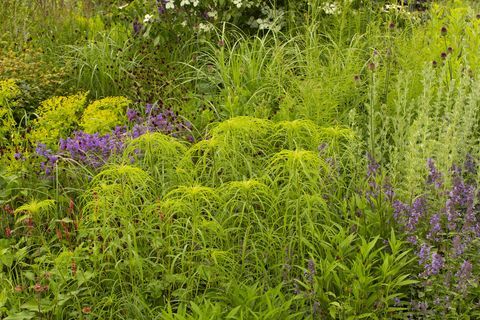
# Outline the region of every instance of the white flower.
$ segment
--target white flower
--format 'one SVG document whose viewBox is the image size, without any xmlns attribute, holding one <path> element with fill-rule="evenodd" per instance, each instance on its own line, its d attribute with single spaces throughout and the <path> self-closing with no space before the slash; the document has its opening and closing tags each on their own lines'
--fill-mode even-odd
<svg viewBox="0 0 480 320">
<path fill-rule="evenodd" d="M 200 23 L 198 26 L 199 31 L 207 32 L 211 30 L 212 29 L 212 25 L 208 24 Z"/>
<path fill-rule="evenodd" d="M 175 7 L 174 3 L 172 2 L 174 1 L 169 1 L 167 2 L 166 3 L 165 8 L 168 9 L 174 9 Z"/>
<path fill-rule="evenodd" d="M 153 20 L 153 15 L 148 14 L 146 15 L 145 16 L 143 22 L 146 23 L 152 22 Z"/>
<path fill-rule="evenodd" d="M 339 14 L 340 12 L 340 10 L 336 2 L 331 2 L 333 3 L 325 3 L 322 8 L 322 9 L 326 14 L 330 15 Z"/>
<path fill-rule="evenodd" d="M 242 0 L 233 0 L 234 5 L 238 6 L 236 7 L 239 8 L 242 6 Z"/>
<path fill-rule="evenodd" d="M 217 19 L 218 15 L 217 11 L 209 11 L 211 12 L 207 12 L 207 16 L 214 19 Z"/>
<path fill-rule="evenodd" d="M 189 0 L 182 0 L 180 4 L 181 7 L 182 5 L 182 7 L 191 3 L 190 2 Z"/>
<path fill-rule="evenodd" d="M 184 27 L 188 26 L 187 25 L 187 21 L 185 20 L 180 24 Z"/>
</svg>

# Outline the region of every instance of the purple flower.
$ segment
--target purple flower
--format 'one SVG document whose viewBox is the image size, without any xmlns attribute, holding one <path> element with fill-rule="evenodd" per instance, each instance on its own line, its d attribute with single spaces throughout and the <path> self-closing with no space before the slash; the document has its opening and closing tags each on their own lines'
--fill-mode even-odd
<svg viewBox="0 0 480 320">
<path fill-rule="evenodd" d="M 74 133 L 73 137 L 60 140 L 60 151 L 65 152 L 67 156 L 85 165 L 97 168 L 105 164 L 112 155 L 120 153 L 123 149 L 124 145 L 124 135 L 121 127 L 117 127 L 111 134 L 101 135 L 97 133 L 90 134 L 80 131 Z"/>
<path fill-rule="evenodd" d="M 314 278 L 315 273 L 316 275 L 315 264 L 314 262 L 311 258 L 308 262 L 307 271 L 306 270 L 305 275 L 310 283 L 311 284 L 313 284 Z"/>
<path fill-rule="evenodd" d="M 440 214 L 434 214 L 430 219 L 430 230 L 428 236 L 427 234 L 427 238 L 432 239 L 434 239 L 436 234 L 442 230 L 440 222 Z"/>
<path fill-rule="evenodd" d="M 163 15 L 166 12 L 165 3 L 169 1 L 159 0 L 157 0 L 157 8 L 159 15 Z"/>
<path fill-rule="evenodd" d="M 443 183 L 442 179 L 442 175 L 437 169 L 433 160 L 434 159 L 429 158 L 427 161 L 427 165 L 429 170 L 428 178 L 427 179 L 427 183 L 432 184 L 434 184 L 437 189 L 441 188 L 441 187 Z"/>
<path fill-rule="evenodd" d="M 471 154 L 467 154 L 466 157 L 464 164 L 465 171 L 469 174 L 475 175 L 477 172 L 477 167 L 476 162 L 472 155 Z"/>
<path fill-rule="evenodd" d="M 35 151 L 37 155 L 46 159 L 46 161 L 41 161 L 40 166 L 41 170 L 45 172 L 46 175 L 50 175 L 58 160 L 58 156 L 54 155 L 52 150 L 48 149 L 47 149 L 46 145 L 42 143 L 38 143 L 36 148 Z"/>
<path fill-rule="evenodd" d="M 471 263 L 467 260 L 464 260 L 460 268 L 460 270 L 454 275 L 458 278 L 457 289 L 460 291 L 465 291 L 467 288 L 468 281 L 469 281 L 472 275 L 472 271 L 473 267 Z"/>
<path fill-rule="evenodd" d="M 460 236 L 459 235 L 455 235 L 452 241 L 453 247 L 453 253 L 454 257 L 457 257 L 463 254 L 465 249 L 465 245 L 462 241 Z"/>
<path fill-rule="evenodd" d="M 398 307 L 399 305 L 400 307 L 401 301 L 398 297 L 396 297 L 392 300 L 394 300 L 394 306 Z"/>
<path fill-rule="evenodd" d="M 22 153 L 18 152 L 17 151 L 14 155 L 14 159 L 17 160 L 18 160 L 22 159 L 22 155 L 23 157 Z"/>
<path fill-rule="evenodd" d="M 408 232 L 414 232 L 418 223 L 420 219 L 424 214 L 426 209 L 426 203 L 424 198 L 422 197 L 418 197 L 420 198 L 415 199 L 408 213 L 406 228 Z"/>
<path fill-rule="evenodd" d="M 132 109 L 129 108 L 126 113 L 128 121 L 131 122 L 135 122 L 140 119 L 138 112 L 136 110 Z"/>
<path fill-rule="evenodd" d="M 367 175 L 368 177 L 375 176 L 377 175 L 380 168 L 380 166 L 378 163 L 370 153 L 368 153 L 367 156 L 368 160 Z"/>
<path fill-rule="evenodd" d="M 391 184 L 388 181 L 384 183 L 383 188 L 384 195 L 386 196 L 388 200 L 392 201 L 395 195 L 395 193 Z"/>
<path fill-rule="evenodd" d="M 437 275 L 443 267 L 444 265 L 444 259 L 441 255 L 436 252 L 434 252 L 431 256 L 431 262 L 427 264 L 425 264 L 424 269 L 424 275 L 426 276 Z"/>
<path fill-rule="evenodd" d="M 143 25 L 137 20 L 136 19 L 133 23 L 133 27 L 134 35 L 138 35 L 141 31 L 143 27 Z"/>
<path fill-rule="evenodd" d="M 401 220 L 403 213 L 409 210 L 409 206 L 405 204 L 399 200 L 395 200 L 392 205 L 394 210 L 394 218 L 398 223 Z"/>
<path fill-rule="evenodd" d="M 429 246 L 425 243 L 421 245 L 420 250 L 418 254 L 419 259 L 419 263 L 420 265 L 424 265 L 427 261 L 429 259 L 430 253 L 430 246 Z"/>
<path fill-rule="evenodd" d="M 317 149 L 318 149 L 319 154 L 322 155 L 326 149 L 327 149 L 328 145 L 327 143 L 323 143 L 319 145 Z"/>
<path fill-rule="evenodd" d="M 408 236 L 407 239 L 408 242 L 415 245 L 415 243 L 416 245 L 418 241 L 417 236 L 413 235 L 412 236 Z"/>
</svg>

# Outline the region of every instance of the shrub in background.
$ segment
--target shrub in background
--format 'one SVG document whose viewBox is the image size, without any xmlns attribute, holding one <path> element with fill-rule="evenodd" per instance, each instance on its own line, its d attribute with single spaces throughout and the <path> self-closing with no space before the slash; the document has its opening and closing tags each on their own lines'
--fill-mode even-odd
<svg viewBox="0 0 480 320">
<path fill-rule="evenodd" d="M 96 100 L 85 108 L 79 124 L 83 131 L 89 134 L 97 133 L 102 134 L 108 133 L 116 127 L 126 123 L 126 113 L 128 106 L 130 106 L 132 102 L 128 99 L 124 97 L 109 97 L 100 100 Z"/>
</svg>

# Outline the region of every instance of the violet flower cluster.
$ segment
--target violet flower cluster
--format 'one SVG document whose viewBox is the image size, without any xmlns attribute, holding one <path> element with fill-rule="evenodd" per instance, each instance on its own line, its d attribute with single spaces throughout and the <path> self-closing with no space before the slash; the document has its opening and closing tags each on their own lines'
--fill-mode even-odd
<svg viewBox="0 0 480 320">
<path fill-rule="evenodd" d="M 60 139 L 57 153 L 47 148 L 45 144 L 40 143 L 37 145 L 36 152 L 43 160 L 41 163 L 41 168 L 47 175 L 51 174 L 57 163 L 60 158 L 66 158 L 74 160 L 80 164 L 93 168 L 99 168 L 109 161 L 112 156 L 122 153 L 127 140 L 137 138 L 149 132 L 159 132 L 190 141 L 194 141 L 191 131 L 192 125 L 188 122 L 181 120 L 171 109 L 162 109 L 157 105 L 151 104 L 147 104 L 144 113 L 134 109 L 128 109 L 126 115 L 129 126 L 118 126 L 110 133 L 103 135 L 98 133 L 90 134 L 80 131 L 74 132 L 72 136 L 65 139 Z"/>
<path fill-rule="evenodd" d="M 414 245 L 421 270 L 419 276 L 423 281 L 423 286 L 431 286 L 438 282 L 445 288 L 455 294 L 467 295 L 476 277 L 471 258 L 479 249 L 478 245 L 480 236 L 480 208 L 476 205 L 480 199 L 476 184 L 470 177 L 477 172 L 476 163 L 472 156 L 467 156 L 463 166 L 453 166 L 451 170 L 451 185 L 448 186 L 442 174 L 437 168 L 433 159 L 427 159 L 427 174 L 425 193 L 417 197 L 410 203 L 403 202 L 399 200 L 393 201 L 394 218 L 401 231 L 410 242 Z M 450 298 L 448 294 L 442 300 Z M 434 188 L 427 187 L 432 184 Z"/>
<path fill-rule="evenodd" d="M 105 164 L 112 155 L 117 154 L 123 151 L 126 128 L 118 126 L 110 134 L 100 135 L 99 133 L 89 134 L 82 131 L 76 131 L 72 137 L 65 139 L 60 139 L 59 148 L 60 152 L 70 158 L 94 168 L 98 168 Z"/>
<path fill-rule="evenodd" d="M 181 120 L 176 113 L 169 109 L 162 110 L 157 104 L 147 104 L 143 116 L 139 111 L 132 109 L 127 109 L 127 119 L 133 126 L 131 132 L 131 137 L 136 138 L 148 132 L 162 132 L 171 135 L 175 137 L 179 137 L 187 133 L 191 132 L 192 126 L 190 122 Z M 193 142 L 193 136 L 188 133 L 185 137 L 188 141 Z"/>
</svg>

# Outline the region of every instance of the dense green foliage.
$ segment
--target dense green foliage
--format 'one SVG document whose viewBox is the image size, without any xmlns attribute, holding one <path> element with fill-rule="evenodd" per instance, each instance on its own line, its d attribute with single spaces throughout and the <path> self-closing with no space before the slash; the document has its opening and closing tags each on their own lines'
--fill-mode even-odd
<svg viewBox="0 0 480 320">
<path fill-rule="evenodd" d="M 0 153 L 0 319 L 475 319 L 480 317 L 480 244 L 480 193 L 478 189 L 480 152 L 480 15 L 476 2 L 464 0 L 446 1 L 377 1 L 137 0 L 131 1 L 5 0 L 0 7 Z"/>
</svg>

